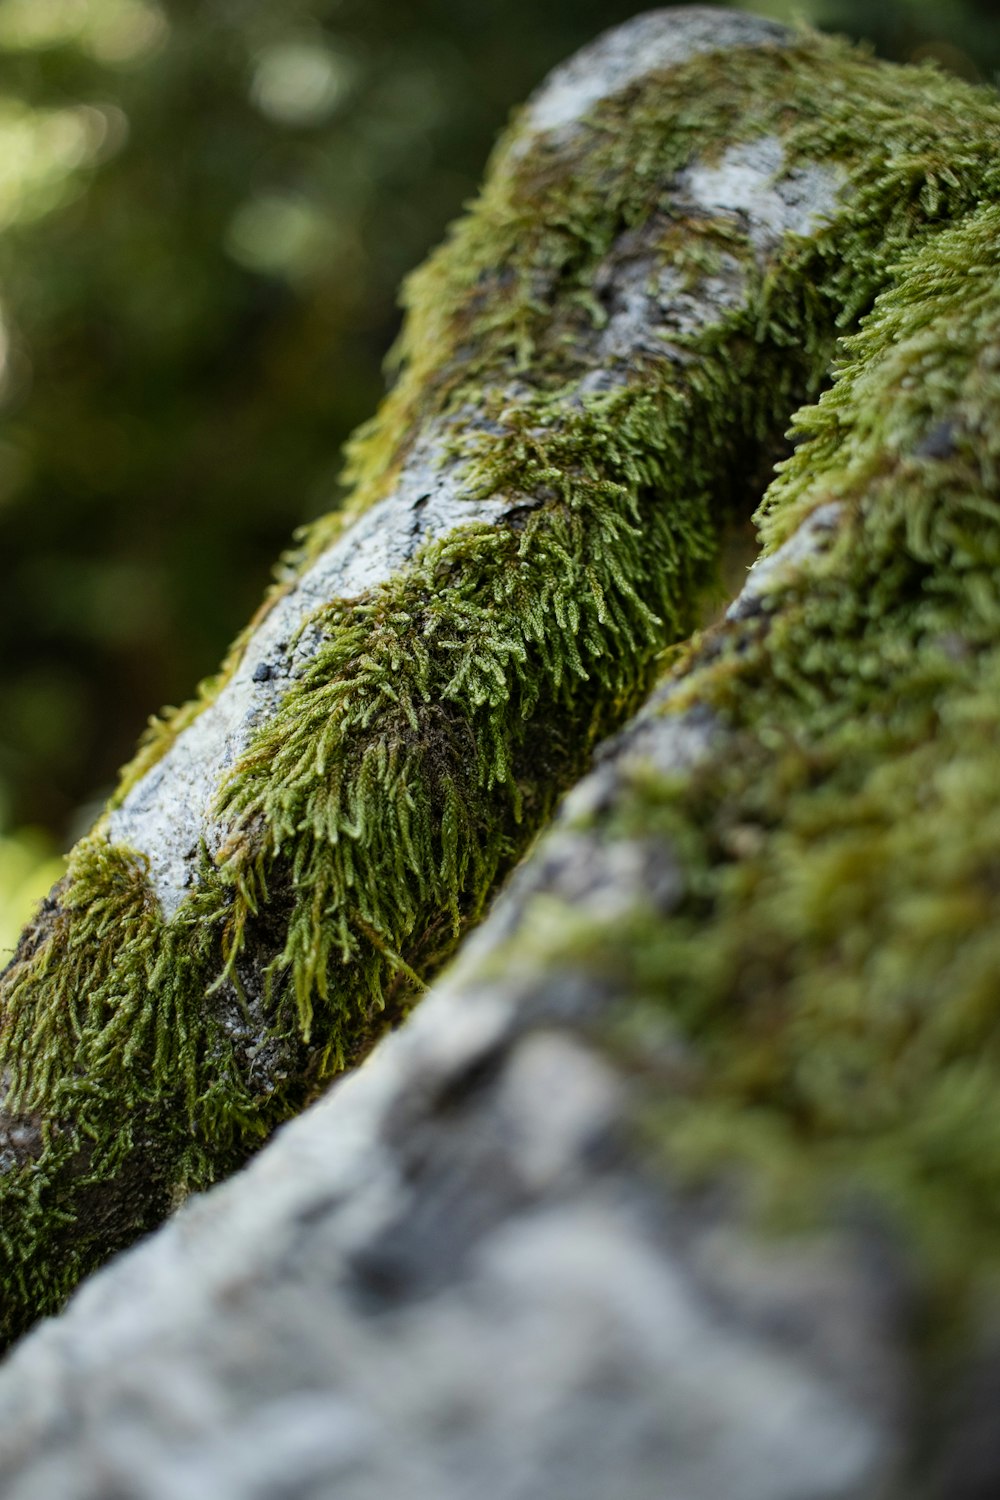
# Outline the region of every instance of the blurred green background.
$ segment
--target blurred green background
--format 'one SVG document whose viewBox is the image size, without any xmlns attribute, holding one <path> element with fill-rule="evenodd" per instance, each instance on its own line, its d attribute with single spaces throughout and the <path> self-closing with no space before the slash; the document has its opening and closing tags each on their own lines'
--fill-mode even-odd
<svg viewBox="0 0 1000 1500">
<path fill-rule="evenodd" d="M 187 697 L 255 606 L 275 557 L 296 525 L 337 503 L 340 444 L 380 398 L 382 359 L 396 329 L 395 289 L 475 189 L 491 142 L 508 112 L 554 63 L 602 29 L 643 8 L 640 0 L 0 0 L 0 960 L 38 895 L 58 872 L 57 853 L 87 826 L 153 708 Z M 1000 64 L 1000 23 L 995 0 L 759 0 L 744 8 L 869 38 L 889 58 L 933 58 L 962 75 L 994 82 Z"/>
</svg>

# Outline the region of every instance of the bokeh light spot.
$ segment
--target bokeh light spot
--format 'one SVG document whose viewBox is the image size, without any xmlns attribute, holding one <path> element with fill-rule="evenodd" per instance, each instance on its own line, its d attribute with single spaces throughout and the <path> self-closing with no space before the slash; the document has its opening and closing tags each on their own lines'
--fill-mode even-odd
<svg viewBox="0 0 1000 1500">
<path fill-rule="evenodd" d="M 267 48 L 258 55 L 250 91 L 252 101 L 264 115 L 282 124 L 301 126 L 317 124 L 326 119 L 341 105 L 351 92 L 357 71 L 354 61 L 319 42 L 292 39 Z"/>
</svg>

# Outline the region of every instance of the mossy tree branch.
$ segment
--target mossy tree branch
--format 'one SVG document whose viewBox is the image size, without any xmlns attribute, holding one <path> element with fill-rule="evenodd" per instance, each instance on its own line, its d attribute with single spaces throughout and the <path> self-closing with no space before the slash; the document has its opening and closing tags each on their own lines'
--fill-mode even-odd
<svg viewBox="0 0 1000 1500">
<path fill-rule="evenodd" d="M 113 1483 L 128 1494 L 307 1492 L 462 1500 L 469 1494 L 751 1500 L 971 1500 L 1000 1489 L 995 1409 L 1000 1340 L 996 1317 L 995 978 L 1000 961 L 996 786 L 998 507 L 985 446 L 969 437 L 996 409 L 995 376 L 953 358 L 944 330 L 977 339 L 992 329 L 996 209 L 915 255 L 897 293 L 883 299 L 835 392 L 800 420 L 803 442 L 772 500 L 800 523 L 754 570 L 723 621 L 691 646 L 639 715 L 609 744 L 416 1016 L 238 1173 L 98 1275 L 62 1315 L 26 1339 L 0 1372 L 0 1483 L 13 1500 L 49 1491 L 82 1500 Z M 940 297 L 936 333 L 902 324 L 926 294 Z M 857 382 L 879 391 L 885 425 L 866 422 Z M 952 251 L 977 271 L 949 284 L 940 274 Z M 929 413 L 917 366 L 939 389 Z M 943 480 L 950 502 L 920 503 Z"/>
<path fill-rule="evenodd" d="M 660 650 L 690 632 L 727 517 L 745 504 L 802 398 L 816 393 L 844 348 L 839 342 L 882 294 L 916 351 L 905 369 L 863 344 L 808 448 L 808 477 L 799 458 L 767 504 L 767 537 L 776 542 L 821 503 L 874 496 L 901 443 L 925 444 L 901 515 L 872 498 L 890 582 L 859 569 L 824 670 L 851 700 L 848 636 L 868 610 L 876 633 L 921 589 L 940 604 L 954 567 L 932 585 L 900 545 L 944 548 L 932 522 L 977 452 L 992 453 L 955 393 L 988 402 L 989 276 L 977 280 L 977 322 L 954 324 L 946 293 L 990 260 L 989 205 L 998 200 L 997 102 L 931 71 L 884 68 L 838 44 L 727 13 L 691 10 L 642 17 L 556 73 L 501 142 L 480 201 L 411 284 L 396 387 L 352 452 L 352 507 L 307 535 L 260 614 L 197 703 L 161 722 L 22 942 L 3 979 L 0 1066 L 5 1087 L 0 1226 L 4 1337 L 55 1306 L 80 1276 L 187 1194 L 230 1169 L 337 1071 L 363 1055 L 474 920 L 601 737 L 622 722 L 652 683 Z M 945 530 L 973 549 L 963 577 L 988 617 L 988 486 L 968 507 L 980 519 L 967 535 L 948 511 Z M 863 431 L 845 478 L 840 405 L 850 389 Z M 914 608 L 891 647 L 901 653 L 932 628 Z M 745 668 L 738 653 L 723 676 L 736 694 Z M 915 393 L 911 405 L 888 402 L 894 380 Z"/>
</svg>

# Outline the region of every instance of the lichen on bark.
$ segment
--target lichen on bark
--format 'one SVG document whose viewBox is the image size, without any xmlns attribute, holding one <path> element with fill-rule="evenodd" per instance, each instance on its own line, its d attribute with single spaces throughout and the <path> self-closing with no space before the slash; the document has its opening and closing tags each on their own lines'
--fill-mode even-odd
<svg viewBox="0 0 1000 1500">
<path fill-rule="evenodd" d="M 933 413 L 947 371 L 977 370 L 989 311 L 960 337 L 944 292 L 983 263 L 986 221 L 950 230 L 998 195 L 996 99 L 926 70 L 887 69 L 837 44 L 744 19 L 713 45 L 703 11 L 648 18 L 557 89 L 535 101 L 499 148 L 480 201 L 411 284 L 395 389 L 351 453 L 353 530 L 336 517 L 306 535 L 267 606 L 200 704 L 160 727 L 19 949 L 3 980 L 0 1058 L 9 1117 L 41 1120 L 34 1159 L 4 1172 L 0 1226 L 6 1336 L 55 1305 L 79 1276 L 193 1188 L 228 1170 L 338 1070 L 361 1057 L 445 957 L 584 765 L 595 742 L 623 721 L 655 677 L 658 652 L 691 631 L 725 521 L 746 500 L 802 397 L 815 396 L 849 332 L 877 298 L 914 364 L 898 373 L 869 330 L 767 508 L 766 536 L 777 543 L 820 501 L 851 499 L 840 445 L 846 392 L 876 437 L 850 450 L 850 482 L 871 510 L 885 573 L 865 569 L 860 498 L 834 549 L 847 570 L 824 618 L 805 600 L 800 636 L 745 622 L 724 634 L 714 678 L 738 700 L 758 657 L 788 637 L 767 668 L 801 681 L 802 733 L 823 734 L 907 650 L 925 683 L 924 615 L 905 592 L 931 577 L 905 549 L 959 525 L 944 502 L 959 422 L 947 400 L 921 440 L 932 446 L 904 487 L 878 486 L 896 379 Z M 964 565 L 940 571 L 939 608 L 959 580 L 986 602 L 988 585 Z M 654 33 L 678 42 L 656 67 L 641 58 Z M 874 645 L 855 660 L 852 634 L 867 621 Z M 705 886 L 732 873 L 708 851 Z M 746 691 L 746 715 L 765 715 L 767 696 Z M 801 666 L 820 659 L 822 691 Z"/>
</svg>

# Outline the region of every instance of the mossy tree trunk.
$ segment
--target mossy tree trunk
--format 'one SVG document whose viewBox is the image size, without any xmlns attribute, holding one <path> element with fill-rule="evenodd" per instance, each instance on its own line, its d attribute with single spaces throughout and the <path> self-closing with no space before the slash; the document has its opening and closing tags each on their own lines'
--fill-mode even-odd
<svg viewBox="0 0 1000 1500">
<path fill-rule="evenodd" d="M 624 1015 L 666 1014 L 703 1056 L 685 1088 L 663 1087 L 656 1135 L 671 1162 L 712 1169 L 737 1140 L 777 1203 L 800 1181 L 821 1197 L 848 1157 L 900 1204 L 942 1277 L 964 1278 L 994 1253 L 999 1155 L 979 1154 L 971 1139 L 992 1085 L 997 829 L 994 791 L 998 601 L 996 290 L 1000 104 L 935 72 L 881 66 L 839 44 L 732 13 L 685 9 L 642 17 L 557 71 L 500 143 L 480 201 L 411 284 L 395 388 L 352 450 L 352 506 L 305 537 L 260 613 L 196 703 L 156 726 L 104 818 L 78 848 L 2 979 L 0 1247 L 5 1338 L 54 1308 L 82 1275 L 196 1189 L 231 1169 L 407 1009 L 607 735 L 636 708 L 662 666 L 661 651 L 691 632 L 728 522 L 748 512 L 797 406 L 838 372 L 833 388 L 797 419 L 798 445 L 761 509 L 766 560 L 737 608 L 675 668 L 667 703 L 715 726 L 683 774 L 644 772 L 608 812 L 607 836 L 681 849 L 684 893 L 662 910 L 609 896 L 616 922 L 593 924 L 591 960 L 612 978 Z M 591 939 L 570 919 L 550 936 L 571 965 Z M 806 585 L 789 583 L 789 558 L 815 556 Z"/>
</svg>

